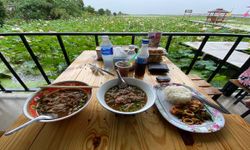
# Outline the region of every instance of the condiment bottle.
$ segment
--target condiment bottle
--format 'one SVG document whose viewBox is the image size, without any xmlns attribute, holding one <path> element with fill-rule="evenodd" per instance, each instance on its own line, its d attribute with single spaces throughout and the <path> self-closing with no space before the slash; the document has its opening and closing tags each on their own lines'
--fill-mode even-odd
<svg viewBox="0 0 250 150">
<path fill-rule="evenodd" d="M 133 59 L 133 58 L 136 54 L 135 49 L 135 45 L 129 45 L 129 50 L 127 52 L 128 56 L 128 60 L 133 60 L 133 61 L 129 62 L 131 63 L 131 66 L 129 70 L 131 71 L 134 70 L 135 66 L 135 60 L 134 60 Z"/>
<path fill-rule="evenodd" d="M 144 39 L 142 40 L 142 44 L 141 48 L 138 53 L 139 53 L 136 59 L 135 64 L 135 77 L 140 78 L 142 78 L 144 76 L 147 63 L 147 60 L 149 56 L 148 47 L 149 41 L 148 39 Z"/>
</svg>

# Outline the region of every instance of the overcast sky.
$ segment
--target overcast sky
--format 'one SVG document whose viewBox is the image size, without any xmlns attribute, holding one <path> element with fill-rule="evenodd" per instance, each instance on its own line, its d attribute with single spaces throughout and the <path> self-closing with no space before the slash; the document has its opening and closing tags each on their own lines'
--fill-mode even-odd
<svg viewBox="0 0 250 150">
<path fill-rule="evenodd" d="M 247 6 L 250 6 L 250 0 L 84 0 L 84 2 L 85 6 L 90 5 L 96 9 L 102 8 L 106 9 L 110 9 L 112 12 L 116 12 L 121 11 L 125 13 L 132 14 L 183 14 L 184 10 L 187 9 L 192 9 L 194 14 L 195 13 L 207 13 L 208 10 L 212 10 L 216 8 L 223 8 L 229 11 L 233 11 L 233 14 L 242 14 L 247 11 Z"/>
</svg>

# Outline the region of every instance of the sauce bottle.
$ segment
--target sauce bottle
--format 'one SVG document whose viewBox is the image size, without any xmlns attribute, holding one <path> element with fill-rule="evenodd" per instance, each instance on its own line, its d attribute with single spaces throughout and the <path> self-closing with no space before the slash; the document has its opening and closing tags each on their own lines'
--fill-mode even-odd
<svg viewBox="0 0 250 150">
<path fill-rule="evenodd" d="M 149 40 L 147 39 L 143 39 L 142 42 L 142 44 L 141 48 L 138 53 L 139 53 L 136 59 L 135 64 L 135 76 L 136 78 L 140 78 L 144 77 L 146 67 L 147 63 L 147 58 L 148 60 L 149 54 L 148 48 Z"/>
</svg>

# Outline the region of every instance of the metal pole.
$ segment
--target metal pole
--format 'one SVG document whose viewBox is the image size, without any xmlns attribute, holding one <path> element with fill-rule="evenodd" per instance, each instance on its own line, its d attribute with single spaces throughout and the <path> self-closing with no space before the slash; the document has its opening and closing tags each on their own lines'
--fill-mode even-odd
<svg viewBox="0 0 250 150">
<path fill-rule="evenodd" d="M 0 84 L 0 87 L 1 91 L 6 91 L 4 87 Z"/>
<path fill-rule="evenodd" d="M 66 62 L 68 66 L 70 65 L 70 61 L 68 57 L 67 52 L 63 43 L 63 41 L 60 35 L 57 35 L 57 38 L 59 43 L 64 56 Z"/>
<path fill-rule="evenodd" d="M 235 42 L 227 54 L 222 61 L 221 60 L 218 66 L 209 77 L 207 80 L 207 82 L 210 82 L 215 76 L 226 62 L 227 60 L 231 55 L 242 39 L 244 37 L 239 36 L 236 40 Z"/>
<path fill-rule="evenodd" d="M 95 35 L 95 40 L 96 46 L 99 46 L 98 35 Z"/>
<path fill-rule="evenodd" d="M 42 67 L 37 59 L 37 58 L 33 52 L 26 39 L 24 36 L 25 35 L 20 35 L 20 37 L 24 45 L 28 51 L 33 60 L 38 68 L 40 72 L 44 78 L 47 83 L 50 84 L 51 83 L 48 78 Z"/>
<path fill-rule="evenodd" d="M 248 59 L 241 67 L 237 72 L 238 73 L 236 73 L 232 76 L 231 77 L 232 79 L 239 78 L 237 77 L 247 69 L 250 67 L 250 56 Z"/>
<path fill-rule="evenodd" d="M 5 58 L 1 52 L 0 53 L 0 57 L 3 62 L 12 74 L 22 86 L 26 91 L 30 91 L 29 90 L 28 88 L 25 84 L 17 74 L 15 71 L 8 62 Z"/>
<path fill-rule="evenodd" d="M 238 88 L 238 87 L 233 84 L 229 81 L 224 85 L 224 86 L 221 91 L 223 92 L 223 95 L 228 96 L 232 95 L 232 93 L 236 91 Z M 250 58 L 248 58 L 248 59 L 235 74 L 231 76 L 231 79 L 237 79 L 240 74 L 250 67 Z"/>
<path fill-rule="evenodd" d="M 205 36 L 205 37 L 202 42 L 198 50 L 197 50 L 195 55 L 187 71 L 186 70 L 186 74 L 190 74 L 188 73 L 192 70 L 193 66 L 195 63 L 198 57 L 201 53 L 203 48 L 208 40 L 209 36 Z"/>
<path fill-rule="evenodd" d="M 134 45 L 135 43 L 135 35 L 132 35 L 132 39 L 131 44 Z"/>
<path fill-rule="evenodd" d="M 169 35 L 168 38 L 165 49 L 166 49 L 166 52 L 170 51 L 169 50 L 170 44 L 172 40 L 172 35 Z"/>
</svg>

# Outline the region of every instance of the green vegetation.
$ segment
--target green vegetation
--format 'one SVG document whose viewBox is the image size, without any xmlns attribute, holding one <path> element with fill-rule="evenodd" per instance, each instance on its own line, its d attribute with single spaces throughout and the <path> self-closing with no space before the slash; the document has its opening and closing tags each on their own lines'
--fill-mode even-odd
<svg viewBox="0 0 250 150">
<path fill-rule="evenodd" d="M 26 21 L 19 19 L 12 19 L 6 20 L 6 24 L 0 30 L 0 32 L 150 32 L 154 31 L 169 32 L 207 32 L 222 33 L 226 32 L 231 33 L 245 33 L 238 30 L 233 30 L 226 28 L 219 28 L 209 25 L 196 24 L 177 16 L 106 16 L 92 15 L 88 13 L 83 13 L 81 17 L 53 20 L 32 20 L 27 23 Z M 35 54 L 38 58 L 49 78 L 53 80 L 66 68 L 66 64 L 56 37 L 48 36 L 26 36 L 28 41 Z M 36 77 L 40 75 L 34 63 L 28 53 L 19 37 L 4 37 L 0 36 L 0 50 L 19 74 L 22 74 L 24 79 L 28 74 Z M 195 51 L 181 45 L 180 42 L 191 41 L 201 41 L 204 37 L 174 37 L 169 50 L 169 56 L 181 69 L 185 71 L 190 63 Z M 62 36 L 63 40 L 70 59 L 72 61 L 84 50 L 95 49 L 95 44 L 94 37 L 88 36 Z M 200 59 L 195 65 L 193 71 L 206 79 L 215 68 L 217 64 L 210 59 L 202 60 Z M 223 68 L 213 81 L 213 84 L 217 86 L 222 86 L 230 75 L 227 68 Z M 131 40 L 131 37 L 118 37 L 111 37 L 113 45 L 130 44 Z M 216 37 L 218 38 L 211 37 L 210 41 L 234 41 L 235 38 Z M 2 63 L 0 61 L 0 73 L 7 75 L 11 75 Z M 135 44 L 140 45 L 142 37 L 136 37 Z M 162 36 L 161 45 L 165 46 L 167 38 Z M 1 79 L 3 84 L 8 86 L 9 82 L 7 82 L 8 79 Z M 34 84 L 30 86 L 35 86 Z"/>
<path fill-rule="evenodd" d="M 72 17 L 78 17 L 85 13 L 101 15 L 112 15 L 112 12 L 108 9 L 104 9 L 102 8 L 97 11 L 92 7 L 90 6 L 84 6 L 84 4 L 82 0 L 2 0 L 4 1 L 0 3 L 0 8 L 1 12 L 0 17 L 1 19 L 3 17 L 1 15 L 5 12 L 1 5 L 4 5 L 6 8 L 8 17 L 10 18 L 14 18 L 23 19 L 27 21 L 32 20 L 36 20 L 40 19 L 45 20 L 66 19 L 68 19 Z M 120 12 L 117 14 L 121 15 L 124 14 Z M 115 11 L 114 14 L 116 14 Z"/>
<path fill-rule="evenodd" d="M 2 27 L 4 23 L 5 17 L 6 19 L 6 11 L 4 7 L 3 2 L 0 1 L 0 27 Z"/>
<path fill-rule="evenodd" d="M 71 16 L 80 16 L 83 9 L 83 1 L 81 0 L 14 0 L 16 1 L 10 0 L 4 0 L 4 4 L 8 7 L 12 7 L 13 8 L 7 12 L 13 14 L 9 16 L 11 16 L 17 18 L 21 18 L 26 20 L 35 19 L 53 19 L 68 18 Z"/>
</svg>

